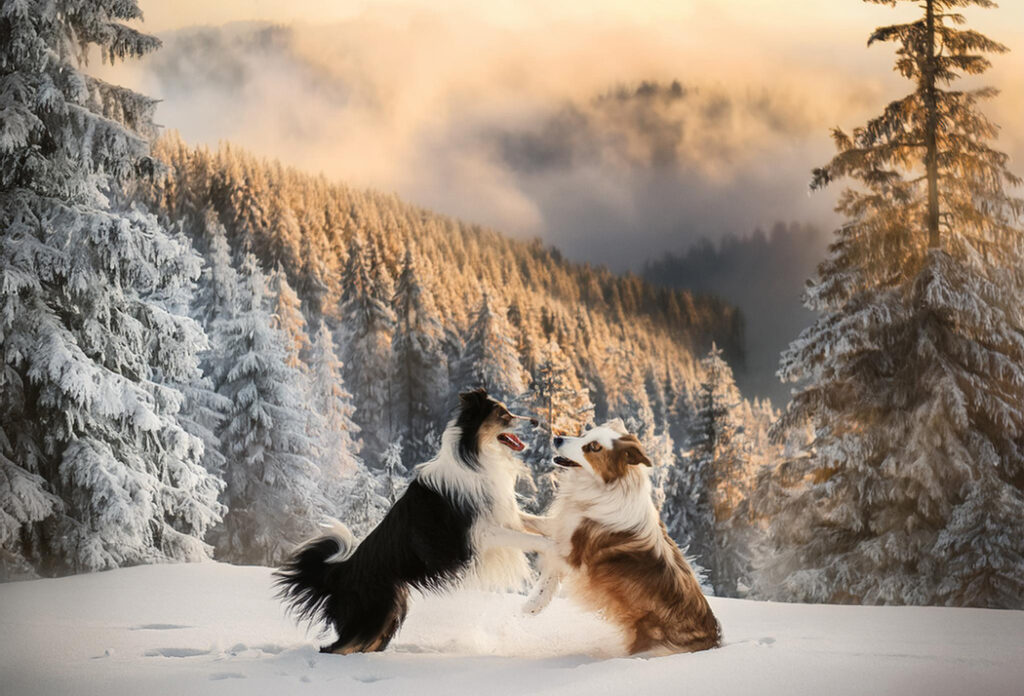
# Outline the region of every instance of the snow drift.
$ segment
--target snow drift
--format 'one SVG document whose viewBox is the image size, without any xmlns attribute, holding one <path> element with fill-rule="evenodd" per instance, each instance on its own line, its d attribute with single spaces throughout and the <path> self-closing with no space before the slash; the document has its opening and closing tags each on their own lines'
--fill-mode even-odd
<svg viewBox="0 0 1024 696">
<path fill-rule="evenodd" d="M 792 605 L 712 598 L 725 632 L 725 647 L 707 652 L 659 658 L 626 658 L 613 628 L 560 597 L 538 618 L 520 614 L 521 596 L 467 591 L 447 596 L 416 598 L 404 629 L 385 653 L 341 657 L 317 653 L 318 638 L 293 625 L 272 595 L 270 569 L 212 563 L 146 566 L 57 579 L 0 585 L 0 691 L 6 696 L 45 694 L 115 695 L 206 694 L 488 694 L 727 694 L 927 694 L 931 696 L 1019 694 L 1024 678 L 1024 612 L 956 609 Z"/>
</svg>

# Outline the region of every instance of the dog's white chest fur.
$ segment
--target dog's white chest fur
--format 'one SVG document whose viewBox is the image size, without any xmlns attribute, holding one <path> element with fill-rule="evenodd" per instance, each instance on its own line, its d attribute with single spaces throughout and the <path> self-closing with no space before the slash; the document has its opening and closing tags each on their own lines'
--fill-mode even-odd
<svg viewBox="0 0 1024 696">
<path fill-rule="evenodd" d="M 517 548 L 494 546 L 488 537 L 498 528 L 520 531 L 524 530 L 515 496 L 516 479 L 524 472 L 524 465 L 499 444 L 485 444 L 481 449 L 478 469 L 472 469 L 461 463 L 454 455 L 456 433 L 450 427 L 443 437 L 441 450 L 438 457 L 420 466 L 417 474 L 426 484 L 450 497 L 467 503 L 477 510 L 477 516 L 470 530 L 471 543 L 474 550 L 474 565 L 465 583 L 487 589 L 520 589 L 529 577 L 530 569 L 523 551 Z"/>
</svg>

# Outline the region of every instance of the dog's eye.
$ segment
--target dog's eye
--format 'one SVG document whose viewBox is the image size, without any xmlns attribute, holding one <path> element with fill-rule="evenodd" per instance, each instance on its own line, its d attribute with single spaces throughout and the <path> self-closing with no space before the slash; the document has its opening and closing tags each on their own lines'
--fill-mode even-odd
<svg viewBox="0 0 1024 696">
<path fill-rule="evenodd" d="M 602 447 L 599 442 L 593 441 L 586 444 L 583 449 L 588 452 L 595 453 L 601 451 Z"/>
</svg>

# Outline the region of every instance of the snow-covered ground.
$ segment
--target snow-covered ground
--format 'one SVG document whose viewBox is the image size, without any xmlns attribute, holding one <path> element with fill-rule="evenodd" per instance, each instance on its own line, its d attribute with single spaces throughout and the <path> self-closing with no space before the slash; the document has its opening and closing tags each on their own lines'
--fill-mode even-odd
<svg viewBox="0 0 1024 696">
<path fill-rule="evenodd" d="M 207 563 L 140 567 L 60 579 L 0 585 L 0 692 L 3 696 L 80 694 L 150 696 L 162 694 L 424 694 L 655 694 L 834 695 L 839 694 L 1020 695 L 1024 684 L 1024 612 L 922 608 L 889 608 L 792 605 L 716 599 L 711 602 L 725 629 L 726 646 L 709 652 L 650 659 L 623 657 L 613 629 L 560 597 L 539 617 L 522 616 L 519 596 L 467 591 L 445 597 L 416 598 L 404 629 L 385 653 L 342 657 L 317 653 L 318 639 L 295 626 L 272 597 L 270 569 Z"/>
</svg>

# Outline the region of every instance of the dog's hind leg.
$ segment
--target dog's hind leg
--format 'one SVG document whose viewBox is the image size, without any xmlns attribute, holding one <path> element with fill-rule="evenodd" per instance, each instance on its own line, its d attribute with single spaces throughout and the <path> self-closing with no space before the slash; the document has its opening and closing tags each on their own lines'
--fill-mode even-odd
<svg viewBox="0 0 1024 696">
<path fill-rule="evenodd" d="M 372 595 L 353 596 L 346 602 L 345 609 L 335 625 L 339 637 L 333 644 L 321 648 L 321 652 L 340 654 L 383 651 L 388 645 L 403 623 L 407 613 L 408 603 L 408 590 L 403 586 L 396 587 L 377 587 Z"/>
<path fill-rule="evenodd" d="M 383 631 L 375 642 L 365 650 L 366 652 L 383 651 L 390 643 L 406 618 L 408 607 L 408 592 L 406 588 L 402 587 L 397 590 L 396 601 L 392 612 L 388 619 Z"/>
</svg>

